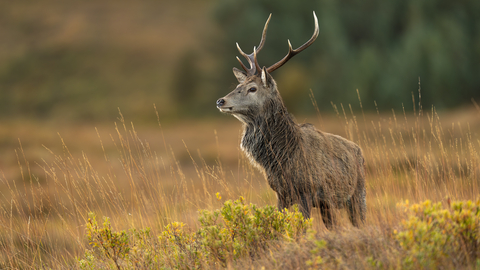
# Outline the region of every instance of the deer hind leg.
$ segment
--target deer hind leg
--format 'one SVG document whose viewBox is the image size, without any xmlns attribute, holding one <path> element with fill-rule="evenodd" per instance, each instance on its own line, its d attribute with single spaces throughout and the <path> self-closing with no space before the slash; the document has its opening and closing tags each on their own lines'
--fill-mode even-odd
<svg viewBox="0 0 480 270">
<path fill-rule="evenodd" d="M 357 187 L 357 189 L 350 199 L 348 200 L 347 201 L 347 209 L 350 221 L 356 227 L 357 227 L 361 224 L 365 223 L 366 207 L 366 192 L 364 187 L 363 186 L 361 187 Z"/>
<path fill-rule="evenodd" d="M 347 202 L 347 209 L 349 216 L 349 218 L 352 224 L 357 227 L 361 224 L 358 223 L 364 224 L 366 217 L 366 199 L 365 176 L 365 161 L 363 157 L 362 152 L 359 147 L 357 150 L 357 158 L 359 162 L 358 164 L 357 179 L 357 186 L 351 198 Z"/>
</svg>

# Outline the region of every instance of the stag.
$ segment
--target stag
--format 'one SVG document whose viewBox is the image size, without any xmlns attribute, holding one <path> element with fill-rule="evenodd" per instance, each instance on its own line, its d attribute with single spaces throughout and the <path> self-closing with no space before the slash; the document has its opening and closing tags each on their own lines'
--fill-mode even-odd
<svg viewBox="0 0 480 270">
<path fill-rule="evenodd" d="M 299 209 L 305 218 L 309 218 L 312 207 L 319 208 L 325 226 L 330 229 L 335 223 L 335 209 L 346 208 L 351 222 L 355 227 L 365 222 L 366 206 L 365 171 L 363 154 L 359 146 L 343 137 L 318 130 L 311 124 L 297 124 L 287 110 L 277 88 L 277 84 L 270 74 L 279 68 L 294 56 L 309 47 L 316 39 L 319 33 L 318 20 L 314 11 L 315 29 L 312 37 L 304 44 L 295 50 L 288 39 L 289 52 L 285 57 L 268 68 L 259 66 L 257 56 L 264 46 L 270 15 L 265 25 L 259 45 L 253 48 L 253 53 L 246 55 L 237 43 L 238 52 L 248 61 L 249 68 L 237 57 L 244 72 L 233 67 L 233 72 L 239 83 L 235 89 L 224 97 L 217 100 L 216 106 L 223 113 L 231 114 L 243 123 L 243 135 L 241 141 L 241 148 L 252 163 L 262 171 L 271 187 L 276 193 L 278 200 L 278 209 L 282 210 L 298 203 Z"/>
</svg>

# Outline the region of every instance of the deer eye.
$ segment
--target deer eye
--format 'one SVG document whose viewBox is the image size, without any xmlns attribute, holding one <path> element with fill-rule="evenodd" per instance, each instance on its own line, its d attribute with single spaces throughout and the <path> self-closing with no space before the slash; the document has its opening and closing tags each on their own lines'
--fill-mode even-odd
<svg viewBox="0 0 480 270">
<path fill-rule="evenodd" d="M 257 88 L 256 87 L 252 87 L 248 89 L 248 92 L 253 92 L 251 93 L 256 92 Z"/>
</svg>

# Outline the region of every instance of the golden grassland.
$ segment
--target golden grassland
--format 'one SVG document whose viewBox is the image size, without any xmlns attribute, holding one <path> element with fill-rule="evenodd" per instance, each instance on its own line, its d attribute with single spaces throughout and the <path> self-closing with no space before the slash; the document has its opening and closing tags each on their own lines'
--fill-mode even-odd
<svg viewBox="0 0 480 270">
<path fill-rule="evenodd" d="M 244 157 L 239 148 L 241 125 L 232 117 L 204 120 L 190 120 L 165 126 L 159 124 L 145 124 L 137 127 L 120 114 L 118 121 L 110 124 L 92 125 L 68 125 L 58 126 L 53 123 L 13 122 L 4 124 L 0 130 L 0 140 L 2 144 L 0 187 L 0 259 L 2 268 L 35 269 L 41 267 L 64 268 L 78 268 L 77 258 L 81 258 L 89 247 L 85 232 L 88 213 L 93 212 L 99 217 L 108 216 L 114 230 L 151 228 L 153 234 L 158 235 L 170 223 L 178 221 L 191 228 L 198 227 L 198 209 L 219 209 L 225 200 L 244 197 L 246 202 L 263 206 L 276 204 L 276 198 L 263 177 Z M 480 110 L 472 107 L 443 113 L 417 108 L 410 112 L 374 113 L 352 113 L 349 107 L 334 106 L 335 115 L 318 114 L 315 118 L 296 117 L 298 122 L 310 122 L 323 131 L 341 135 L 358 143 L 363 148 L 367 166 L 367 199 L 368 211 L 366 225 L 358 230 L 352 227 L 345 216 L 340 217 L 338 229 L 331 232 L 325 229 L 318 212 L 313 213 L 313 228 L 332 244 L 346 251 L 337 256 L 361 256 L 356 243 L 376 240 L 373 252 L 388 253 L 379 239 L 381 235 L 375 232 L 391 233 L 403 218 L 403 212 L 396 206 L 401 201 L 419 202 L 427 200 L 443 202 L 450 200 L 474 200 L 479 198 L 480 190 Z M 234 268 L 267 266 L 276 269 L 278 260 L 290 258 L 282 267 L 299 267 L 294 261 L 303 259 L 299 250 L 276 250 L 252 262 L 239 262 Z"/>
</svg>

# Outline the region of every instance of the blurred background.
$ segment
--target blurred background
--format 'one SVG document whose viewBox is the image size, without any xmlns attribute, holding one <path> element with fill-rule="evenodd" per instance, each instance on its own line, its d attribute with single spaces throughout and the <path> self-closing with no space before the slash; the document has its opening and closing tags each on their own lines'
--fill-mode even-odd
<svg viewBox="0 0 480 270">
<path fill-rule="evenodd" d="M 412 107 L 412 94 L 417 92 L 420 76 L 423 106 L 428 109 L 433 103 L 438 110 L 473 104 L 471 99 L 480 101 L 480 2 L 476 0 L 451 1 L 443 0 L 292 1 L 252 0 L 180 0 L 176 1 L 12 1 L 0 3 L 0 119 L 20 119 L 68 122 L 110 122 L 118 117 L 118 108 L 133 121 L 156 121 L 153 104 L 155 104 L 162 123 L 190 118 L 221 117 L 215 106 L 215 100 L 232 90 L 236 81 L 231 71 L 232 67 L 240 67 L 235 58 L 238 54 L 235 45 L 237 41 L 248 54 L 258 44 L 264 24 L 269 14 L 273 13 L 265 47 L 259 57 L 260 65 L 270 66 L 287 53 L 287 38 L 297 48 L 311 36 L 314 28 L 312 10 L 316 11 L 319 20 L 320 34 L 315 44 L 273 74 L 289 109 L 295 114 L 309 114 L 315 111 L 309 96 L 311 88 L 321 111 L 332 112 L 331 103 L 353 104 L 354 109 L 359 107 L 357 88 L 365 110 L 382 110 L 401 109 L 403 104 L 409 112 Z"/>
</svg>

